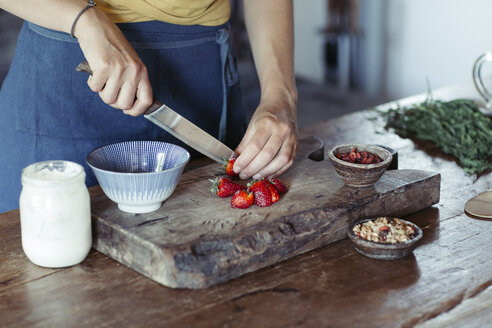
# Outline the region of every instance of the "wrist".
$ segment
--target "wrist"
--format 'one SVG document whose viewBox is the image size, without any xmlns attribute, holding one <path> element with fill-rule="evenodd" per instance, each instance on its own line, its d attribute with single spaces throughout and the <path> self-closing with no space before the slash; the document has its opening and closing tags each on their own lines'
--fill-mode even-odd
<svg viewBox="0 0 492 328">
<path fill-rule="evenodd" d="M 80 10 L 74 19 L 72 24 L 71 27 L 70 36 L 71 34 L 72 38 L 76 38 L 75 31 L 77 24 L 80 19 L 87 11 L 96 6 L 96 4 L 95 0 L 88 0 L 88 1 L 85 7 Z"/>
<path fill-rule="evenodd" d="M 80 41 L 84 36 L 85 34 L 102 33 L 106 32 L 103 29 L 104 21 L 107 20 L 107 16 L 96 6 L 94 6 L 87 10 L 80 16 L 75 25 L 73 31 L 73 36 Z"/>
<path fill-rule="evenodd" d="M 292 114 L 296 114 L 298 97 L 298 93 L 295 85 L 279 85 L 266 88 L 261 92 L 261 98 L 260 102 L 268 104 L 269 103 L 277 104 L 282 108 L 292 113 Z"/>
</svg>

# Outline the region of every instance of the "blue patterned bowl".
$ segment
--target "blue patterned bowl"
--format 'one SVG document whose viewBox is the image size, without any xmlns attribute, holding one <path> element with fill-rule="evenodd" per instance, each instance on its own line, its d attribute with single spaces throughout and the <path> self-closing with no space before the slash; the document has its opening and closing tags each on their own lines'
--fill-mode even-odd
<svg viewBox="0 0 492 328">
<path fill-rule="evenodd" d="M 188 151 L 181 147 L 170 143 L 155 141 L 129 141 L 103 146 L 91 152 L 87 157 L 87 163 L 92 169 L 104 193 L 112 200 L 117 203 L 120 210 L 131 213 L 145 213 L 154 211 L 160 208 L 163 202 L 173 193 L 185 166 L 191 157 Z"/>
</svg>

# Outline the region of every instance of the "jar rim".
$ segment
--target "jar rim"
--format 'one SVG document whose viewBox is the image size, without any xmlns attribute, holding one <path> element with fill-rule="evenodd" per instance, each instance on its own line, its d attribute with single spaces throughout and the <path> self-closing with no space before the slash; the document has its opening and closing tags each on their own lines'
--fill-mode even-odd
<svg viewBox="0 0 492 328">
<path fill-rule="evenodd" d="M 85 171 L 82 165 L 77 163 L 65 160 L 49 160 L 30 164 L 22 170 L 21 182 L 23 185 L 28 184 L 33 184 L 43 186 L 58 185 L 72 183 L 78 180 L 85 181 Z"/>
</svg>

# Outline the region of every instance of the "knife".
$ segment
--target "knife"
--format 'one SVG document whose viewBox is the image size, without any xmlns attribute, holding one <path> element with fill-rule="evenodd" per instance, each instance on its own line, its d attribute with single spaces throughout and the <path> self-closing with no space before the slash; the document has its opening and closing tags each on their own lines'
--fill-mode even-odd
<svg viewBox="0 0 492 328">
<path fill-rule="evenodd" d="M 144 114 L 144 117 L 177 138 L 204 155 L 219 163 L 223 163 L 235 155 L 234 151 L 218 140 L 155 98 L 151 105 Z M 80 72 L 85 72 L 92 75 L 92 71 L 86 60 L 77 66 L 76 70 Z"/>
</svg>

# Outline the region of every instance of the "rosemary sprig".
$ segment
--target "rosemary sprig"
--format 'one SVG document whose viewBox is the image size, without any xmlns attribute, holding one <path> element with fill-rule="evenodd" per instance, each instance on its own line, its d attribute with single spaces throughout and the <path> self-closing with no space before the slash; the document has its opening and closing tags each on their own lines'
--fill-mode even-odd
<svg viewBox="0 0 492 328">
<path fill-rule="evenodd" d="M 393 129 L 400 136 L 406 138 L 412 138 L 430 141 L 434 143 L 446 154 L 451 155 L 457 159 L 467 174 L 478 174 L 492 168 L 489 159 L 492 155 L 492 124 L 489 118 L 480 112 L 474 101 L 467 99 L 458 99 L 450 101 L 433 100 L 430 93 L 425 101 L 405 107 L 397 106 L 386 111 L 378 111 L 386 121 L 385 130 Z"/>
</svg>

